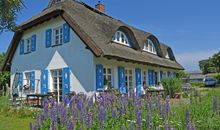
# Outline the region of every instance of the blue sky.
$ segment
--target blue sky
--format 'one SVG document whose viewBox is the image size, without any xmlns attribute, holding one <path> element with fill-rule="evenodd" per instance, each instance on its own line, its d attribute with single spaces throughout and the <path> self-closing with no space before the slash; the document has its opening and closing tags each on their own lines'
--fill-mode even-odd
<svg viewBox="0 0 220 130">
<path fill-rule="evenodd" d="M 100 0 L 105 4 L 106 8 L 106 13 L 111 16 L 115 18 L 119 19 L 131 25 L 146 31 L 154 34 L 161 41 L 172 47 L 173 50 L 178 61 L 188 70 L 199 70 L 198 61 L 202 59 L 210 57 L 214 53 L 220 50 L 220 14 L 219 16 L 220 8 L 219 9 L 220 1 L 218 0 L 161 0 Z M 19 24 L 31 17 L 42 11 L 47 5 L 49 0 L 25 0 L 26 7 L 18 15 L 17 23 Z M 0 52 L 6 52 L 13 35 L 13 33 L 7 32 L 0 34 Z M 96 4 L 98 0 L 82 0 L 93 7 Z"/>
</svg>

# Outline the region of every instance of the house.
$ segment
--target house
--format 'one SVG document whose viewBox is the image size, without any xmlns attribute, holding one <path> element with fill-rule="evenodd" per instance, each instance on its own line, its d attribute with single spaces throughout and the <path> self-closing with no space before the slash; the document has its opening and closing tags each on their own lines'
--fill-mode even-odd
<svg viewBox="0 0 220 130">
<path fill-rule="evenodd" d="M 164 77 L 175 77 L 176 71 L 184 69 L 176 60 L 171 48 L 159 41 L 156 36 L 131 26 L 121 21 L 108 16 L 105 12 L 105 7 L 102 3 L 98 3 L 95 9 L 82 2 L 71 0 L 52 0 L 47 8 L 37 15 L 20 25 L 20 29 L 15 32 L 7 53 L 7 57 L 4 64 L 3 69 L 11 72 L 11 87 L 19 86 L 19 95 L 25 95 L 24 87 L 30 85 L 30 93 L 40 93 L 45 94 L 49 92 L 57 92 L 60 101 L 64 95 L 73 91 L 77 93 L 81 92 L 88 93 L 103 90 L 105 86 L 117 88 L 121 93 L 125 93 L 130 89 L 145 84 L 152 86 L 156 84 Z M 137 87 L 137 94 L 141 91 Z"/>
<path fill-rule="evenodd" d="M 203 74 L 202 71 L 188 71 L 187 74 L 189 75 L 188 79 L 190 83 L 195 82 L 202 82 L 203 80 L 203 79 L 207 76 Z"/>
</svg>

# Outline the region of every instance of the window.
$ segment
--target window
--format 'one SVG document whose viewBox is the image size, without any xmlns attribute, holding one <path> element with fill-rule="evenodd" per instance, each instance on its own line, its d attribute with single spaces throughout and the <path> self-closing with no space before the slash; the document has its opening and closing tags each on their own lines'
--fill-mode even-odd
<svg viewBox="0 0 220 130">
<path fill-rule="evenodd" d="M 127 89 L 128 92 L 130 88 L 131 90 L 133 87 L 133 73 L 132 69 L 125 69 L 125 81 Z"/>
<path fill-rule="evenodd" d="M 151 53 L 156 54 L 156 50 L 153 42 L 149 39 L 148 38 L 147 43 L 145 43 L 143 50 Z"/>
<path fill-rule="evenodd" d="M 108 87 L 109 88 L 111 88 L 113 84 L 112 82 L 113 80 L 112 73 L 113 75 L 112 70 L 113 69 L 106 67 L 103 68 L 104 81 L 104 85 Z"/>
<path fill-rule="evenodd" d="M 54 46 L 61 45 L 63 42 L 63 28 L 61 27 L 57 27 L 59 28 L 55 28 L 53 31 L 54 41 L 52 44 L 52 46 Z"/>
<path fill-rule="evenodd" d="M 169 59 L 170 58 L 168 53 L 166 53 L 165 58 Z"/>
<path fill-rule="evenodd" d="M 52 80 L 53 88 L 53 92 L 55 92 L 57 101 L 59 102 L 62 101 L 62 69 L 57 69 L 59 70 L 52 70 L 51 72 Z"/>
<path fill-rule="evenodd" d="M 26 72 L 25 75 L 26 81 L 26 85 L 29 85 L 30 86 L 31 73 L 30 72 Z"/>
<path fill-rule="evenodd" d="M 121 31 L 117 31 L 114 36 L 112 40 L 114 42 L 129 46 L 129 41 L 126 35 L 124 35 L 126 34 Z"/>
<path fill-rule="evenodd" d="M 24 47 L 24 53 L 30 53 L 31 51 L 31 38 L 29 38 L 25 40 Z"/>
</svg>

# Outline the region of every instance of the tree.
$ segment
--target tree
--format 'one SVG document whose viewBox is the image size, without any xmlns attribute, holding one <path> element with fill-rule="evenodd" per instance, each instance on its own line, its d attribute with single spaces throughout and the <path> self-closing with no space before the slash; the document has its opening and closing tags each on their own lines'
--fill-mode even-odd
<svg viewBox="0 0 220 130">
<path fill-rule="evenodd" d="M 24 6 L 23 1 L 24 0 L 0 0 L 0 33 L 2 33 L 2 32 L 7 30 L 11 30 L 15 29 L 16 25 L 15 21 L 16 21 L 18 11 L 19 13 Z"/>
<path fill-rule="evenodd" d="M 11 73 L 7 72 L 0 71 L 0 91 L 4 85 L 5 86 L 8 81 L 9 81 L 10 74 Z M 2 67 L 4 60 L 6 56 L 5 53 L 1 53 L 3 54 L 0 54 L 0 67 Z"/>
<path fill-rule="evenodd" d="M 199 61 L 199 65 L 201 70 L 204 74 L 211 73 L 216 73 L 217 71 L 215 66 L 216 66 L 212 58 L 210 58 L 208 59 Z"/>
<path fill-rule="evenodd" d="M 217 53 L 216 53 L 212 56 L 213 62 L 214 63 L 216 68 L 217 68 L 217 71 L 220 72 L 220 51 Z"/>
</svg>

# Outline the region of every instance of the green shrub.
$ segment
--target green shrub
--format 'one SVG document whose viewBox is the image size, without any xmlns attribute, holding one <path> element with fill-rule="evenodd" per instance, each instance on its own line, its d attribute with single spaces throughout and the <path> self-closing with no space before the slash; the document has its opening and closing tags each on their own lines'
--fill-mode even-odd
<svg viewBox="0 0 220 130">
<path fill-rule="evenodd" d="M 217 80 L 217 83 L 220 84 L 220 73 L 219 73 L 214 76 Z"/>
<path fill-rule="evenodd" d="M 191 83 L 192 87 L 204 87 L 205 86 L 204 82 L 193 82 Z"/>
<path fill-rule="evenodd" d="M 182 80 L 177 78 L 164 78 L 163 80 L 162 78 L 162 83 L 165 90 L 166 95 L 171 95 L 169 96 L 174 97 L 174 94 L 178 92 L 181 92 L 182 88 Z"/>
</svg>

